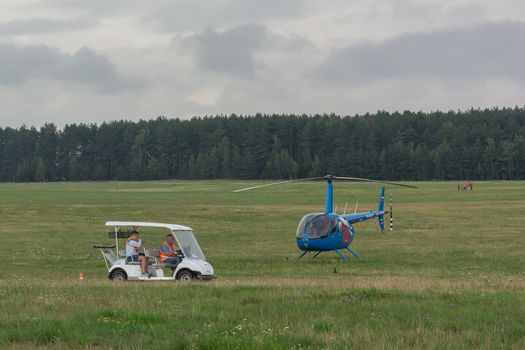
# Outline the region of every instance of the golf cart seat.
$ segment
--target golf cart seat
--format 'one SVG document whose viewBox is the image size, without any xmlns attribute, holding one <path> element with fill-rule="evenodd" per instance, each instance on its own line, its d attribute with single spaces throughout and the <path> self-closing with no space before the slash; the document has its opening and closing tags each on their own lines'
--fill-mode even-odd
<svg viewBox="0 0 525 350">
<path fill-rule="evenodd" d="M 128 262 L 126 258 L 125 250 L 119 250 L 119 255 L 121 258 L 125 258 L 126 260 L 126 264 L 129 265 L 140 265 L 140 262 L 138 261 L 130 261 Z"/>
<path fill-rule="evenodd" d="M 161 268 L 173 268 L 177 267 L 177 264 L 161 263 L 160 260 L 160 249 L 149 249 L 145 251 L 147 258 L 153 258 L 155 262 L 152 267 Z"/>
<path fill-rule="evenodd" d="M 138 261 L 128 261 L 127 260 L 126 265 L 140 265 L 140 262 Z M 122 258 L 126 258 L 125 250 L 119 250 L 119 256 Z M 148 265 L 152 265 L 152 264 L 156 263 L 156 259 L 155 262 L 150 261 L 150 259 L 148 259 Z M 153 256 L 148 255 L 148 251 L 146 249 L 146 254 L 145 254 L 147 258 L 151 258 Z"/>
<path fill-rule="evenodd" d="M 127 257 L 126 259 L 126 265 L 140 265 L 140 261 L 128 261 Z"/>
</svg>

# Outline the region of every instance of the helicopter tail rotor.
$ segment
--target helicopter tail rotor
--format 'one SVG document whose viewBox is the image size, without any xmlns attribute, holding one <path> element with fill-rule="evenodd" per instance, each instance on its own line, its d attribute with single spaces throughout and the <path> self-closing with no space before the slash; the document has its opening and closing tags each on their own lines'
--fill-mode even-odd
<svg viewBox="0 0 525 350">
<path fill-rule="evenodd" d="M 384 199 L 385 189 L 386 188 L 382 187 L 380 193 L 380 197 L 378 207 L 378 212 L 382 212 L 382 214 L 378 215 L 378 219 L 379 227 L 382 233 L 384 233 L 384 228 L 385 230 L 384 223 Z"/>
</svg>

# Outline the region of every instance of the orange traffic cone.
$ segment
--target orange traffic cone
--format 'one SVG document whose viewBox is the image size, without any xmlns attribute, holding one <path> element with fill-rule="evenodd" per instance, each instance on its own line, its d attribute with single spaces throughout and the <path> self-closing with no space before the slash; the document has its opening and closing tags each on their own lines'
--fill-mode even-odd
<svg viewBox="0 0 525 350">
<path fill-rule="evenodd" d="M 84 273 L 82 272 L 80 272 L 79 280 L 82 281 L 84 280 Z"/>
</svg>

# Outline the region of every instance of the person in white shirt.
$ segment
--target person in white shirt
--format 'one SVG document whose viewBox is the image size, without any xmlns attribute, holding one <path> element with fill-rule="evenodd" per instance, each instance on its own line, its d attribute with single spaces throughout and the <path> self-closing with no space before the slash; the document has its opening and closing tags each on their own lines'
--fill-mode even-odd
<svg viewBox="0 0 525 350">
<path fill-rule="evenodd" d="M 139 239 L 139 233 L 134 230 L 131 234 L 127 241 L 126 248 L 126 264 L 133 261 L 140 262 L 142 275 L 147 277 L 148 265 L 148 261 L 147 259 L 142 251 L 144 247 L 143 243 L 141 239 Z"/>
</svg>

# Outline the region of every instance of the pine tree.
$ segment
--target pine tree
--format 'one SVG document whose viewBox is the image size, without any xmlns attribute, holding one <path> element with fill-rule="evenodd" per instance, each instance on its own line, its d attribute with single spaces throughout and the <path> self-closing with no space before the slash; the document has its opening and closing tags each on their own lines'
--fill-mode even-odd
<svg viewBox="0 0 525 350">
<path fill-rule="evenodd" d="M 36 163 L 34 178 L 35 181 L 38 182 L 44 182 L 46 179 L 46 170 L 44 162 L 42 158 L 40 157 L 38 157 Z"/>
</svg>

